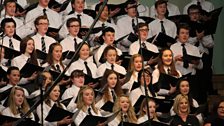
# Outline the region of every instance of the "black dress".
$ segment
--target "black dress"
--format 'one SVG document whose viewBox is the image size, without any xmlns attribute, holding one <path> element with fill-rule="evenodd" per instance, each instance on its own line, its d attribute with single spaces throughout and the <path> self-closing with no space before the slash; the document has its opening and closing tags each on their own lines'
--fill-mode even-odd
<svg viewBox="0 0 224 126">
<path fill-rule="evenodd" d="M 173 118 L 170 124 L 170 126 L 181 126 L 179 125 L 184 126 L 200 126 L 198 119 L 193 115 L 188 115 L 188 116 L 185 122 L 177 115 L 176 115 L 174 116 L 173 117 Z"/>
</svg>

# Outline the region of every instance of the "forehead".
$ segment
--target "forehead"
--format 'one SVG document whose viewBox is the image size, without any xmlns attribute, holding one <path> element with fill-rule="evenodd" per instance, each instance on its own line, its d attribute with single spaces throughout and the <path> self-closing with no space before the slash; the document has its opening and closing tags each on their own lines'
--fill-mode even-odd
<svg viewBox="0 0 224 126">
<path fill-rule="evenodd" d="M 120 101 L 128 101 L 130 100 L 126 97 L 122 97 L 121 96 Z"/>
<path fill-rule="evenodd" d="M 12 69 L 11 74 L 19 74 L 20 73 L 19 70 L 13 70 Z"/>
<path fill-rule="evenodd" d="M 37 22 L 42 23 L 48 23 L 48 20 L 46 19 L 41 19 Z"/>
<path fill-rule="evenodd" d="M 7 22 L 6 21 L 5 26 L 15 26 L 14 22 Z"/>
<path fill-rule="evenodd" d="M 16 6 L 16 3 L 14 2 L 7 2 L 6 6 L 14 6 L 12 5 Z"/>
</svg>

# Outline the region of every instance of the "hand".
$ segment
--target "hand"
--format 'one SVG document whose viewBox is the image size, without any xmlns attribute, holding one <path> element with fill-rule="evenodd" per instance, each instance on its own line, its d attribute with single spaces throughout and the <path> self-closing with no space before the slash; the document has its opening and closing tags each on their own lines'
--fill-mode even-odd
<svg viewBox="0 0 224 126">
<path fill-rule="evenodd" d="M 70 116 L 67 116 L 60 121 L 58 121 L 57 125 L 58 123 L 58 125 L 67 124 L 67 125 L 72 123 L 72 120 Z"/>
<path fill-rule="evenodd" d="M 173 87 L 170 83 L 170 89 L 168 95 L 169 93 L 169 95 L 174 93 L 176 91 L 176 87 Z"/>
<path fill-rule="evenodd" d="M 122 61 L 123 60 L 120 60 L 116 61 L 116 64 L 121 65 Z"/>
<path fill-rule="evenodd" d="M 182 55 L 178 55 L 174 57 L 174 60 L 177 61 L 183 61 L 182 57 L 184 57 Z"/>
<path fill-rule="evenodd" d="M 98 122 L 97 126 L 105 126 L 105 123 L 104 122 L 102 123 L 103 122 Z"/>
<path fill-rule="evenodd" d="M 97 83 L 90 82 L 92 83 L 88 83 L 88 87 L 89 86 L 94 89 L 95 88 L 99 85 L 98 81 Z"/>
<path fill-rule="evenodd" d="M 30 81 L 35 80 L 37 77 L 38 73 L 36 72 L 35 72 L 27 79 Z"/>
<path fill-rule="evenodd" d="M 153 58 L 152 56 L 147 62 L 148 65 L 150 65 L 154 64 L 158 62 L 158 57 Z"/>
<path fill-rule="evenodd" d="M 21 12 L 17 11 L 14 16 L 17 17 L 21 17 L 25 16 L 26 11 Z"/>
</svg>

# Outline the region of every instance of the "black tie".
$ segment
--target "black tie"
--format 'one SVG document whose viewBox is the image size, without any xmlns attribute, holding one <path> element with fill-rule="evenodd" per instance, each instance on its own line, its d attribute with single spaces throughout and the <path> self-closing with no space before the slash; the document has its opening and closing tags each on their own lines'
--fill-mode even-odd
<svg viewBox="0 0 224 126">
<path fill-rule="evenodd" d="M 44 17 L 45 16 L 47 16 L 45 7 L 43 10 Z"/>
<path fill-rule="evenodd" d="M 146 49 L 146 45 L 143 41 L 142 46 L 142 48 Z"/>
<path fill-rule="evenodd" d="M 167 74 L 170 75 L 171 75 L 171 71 L 169 67 L 167 70 Z"/>
<path fill-rule="evenodd" d="M 24 114 L 21 107 L 18 107 L 18 111 L 21 117 L 24 115 Z"/>
<path fill-rule="evenodd" d="M 81 14 L 77 14 L 78 21 L 79 19 L 81 23 Z M 80 26 L 81 26 L 81 25 L 80 24 Z"/>
<path fill-rule="evenodd" d="M 165 27 L 164 29 L 163 21 L 160 21 L 161 25 L 161 33 L 166 34 Z"/>
<path fill-rule="evenodd" d="M 187 52 L 185 46 L 185 44 L 181 44 L 182 48 L 183 56 L 183 66 L 184 68 L 188 68 L 189 66 L 187 59 Z"/>
<path fill-rule="evenodd" d="M 44 37 L 41 37 L 42 50 L 44 52 L 46 52 L 46 47 Z"/>
<path fill-rule="evenodd" d="M 57 63 L 56 67 L 56 71 L 60 73 L 61 72 L 60 67 Z"/>
<path fill-rule="evenodd" d="M 90 68 L 88 66 L 86 61 L 84 62 L 87 73 L 87 75 L 91 76 L 92 78 L 92 74 Z"/>
<path fill-rule="evenodd" d="M 102 23 L 102 27 L 104 30 L 105 26 L 105 23 Z"/>
<path fill-rule="evenodd" d="M 116 96 L 114 90 L 111 90 L 112 98 L 113 98 L 113 102 L 115 102 L 116 98 Z"/>
<path fill-rule="evenodd" d="M 27 61 L 27 63 L 29 63 L 31 59 L 32 58 L 28 58 Z"/>
<path fill-rule="evenodd" d="M 77 41 L 75 37 L 74 39 L 74 50 L 78 49 L 77 48 Z"/>
<path fill-rule="evenodd" d="M 9 40 L 9 46 L 11 49 L 15 49 L 14 48 L 11 38 Z"/>
<path fill-rule="evenodd" d="M 114 70 L 114 65 L 112 63 L 111 68 L 111 70 Z"/>
<path fill-rule="evenodd" d="M 91 109 L 92 108 L 88 108 L 88 114 L 92 116 Z"/>
<path fill-rule="evenodd" d="M 133 18 L 132 20 L 132 26 L 134 33 L 135 31 L 135 22 Z"/>
</svg>

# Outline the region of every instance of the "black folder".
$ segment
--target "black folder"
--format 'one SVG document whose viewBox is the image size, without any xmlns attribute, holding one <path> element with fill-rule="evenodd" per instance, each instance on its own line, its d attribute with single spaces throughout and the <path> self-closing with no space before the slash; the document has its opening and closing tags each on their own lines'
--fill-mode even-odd
<svg viewBox="0 0 224 126">
<path fill-rule="evenodd" d="M 62 53 L 63 59 L 71 59 L 75 53 L 74 51 L 66 51 Z M 78 59 L 78 58 L 77 57 L 77 59 Z"/>
<path fill-rule="evenodd" d="M 146 122 L 140 123 L 142 124 L 138 124 L 127 122 L 119 122 L 121 123 L 117 126 L 149 126 L 149 124 L 147 120 Z M 162 122 L 154 121 L 150 121 L 151 125 L 152 126 L 170 126 L 167 124 Z"/>
<path fill-rule="evenodd" d="M 66 99 L 62 100 L 61 101 L 62 105 L 63 104 L 67 107 L 73 98 L 73 97 L 69 98 Z M 78 96 L 75 101 L 76 104 L 77 102 Z"/>
<path fill-rule="evenodd" d="M 166 18 L 174 22 L 177 26 L 182 23 L 187 23 L 191 20 L 190 19 L 188 15 L 173 15 L 175 16 L 170 16 Z"/>
<path fill-rule="evenodd" d="M 200 105 L 198 106 L 200 107 L 192 107 L 191 105 L 190 110 L 190 114 L 192 114 L 196 115 L 201 113 L 205 113 L 207 111 L 208 107 L 208 105 L 206 104 L 202 104 Z"/>
<path fill-rule="evenodd" d="M 30 63 L 26 63 L 22 68 L 22 69 L 20 70 L 21 76 L 27 78 L 25 77 L 29 77 L 35 72 L 41 72 L 45 69 L 44 68 Z"/>
<path fill-rule="evenodd" d="M 96 16 L 96 14 L 95 10 L 88 9 L 84 9 L 83 12 L 83 13 L 88 15 L 92 17 L 94 20 Z"/>
<path fill-rule="evenodd" d="M 113 11 L 118 8 L 121 10 L 111 18 L 117 18 L 115 17 L 127 14 L 126 10 L 125 12 L 126 4 L 127 0 L 126 2 L 119 4 L 107 4 L 107 5 L 109 9 L 109 10 Z"/>
<path fill-rule="evenodd" d="M 10 48 L 3 45 L 0 45 L 0 48 L 4 48 L 5 50 L 5 54 L 4 58 L 7 59 L 13 59 L 13 58 L 18 56 L 22 54 L 18 51 Z"/>
<path fill-rule="evenodd" d="M 142 101 L 147 97 L 145 95 L 140 95 L 138 98 L 138 99 L 134 105 L 133 105 L 135 109 L 135 111 L 137 114 L 140 110 L 140 108 Z"/>
<path fill-rule="evenodd" d="M 135 81 L 132 86 L 131 89 L 131 91 L 141 86 L 140 85 L 139 83 Z"/>
<path fill-rule="evenodd" d="M 79 126 L 97 126 L 97 124 L 102 123 L 106 121 L 107 121 L 108 117 L 103 117 L 97 116 L 87 115 L 82 121 Z"/>
<path fill-rule="evenodd" d="M 49 112 L 46 118 L 45 119 L 45 120 L 50 122 L 59 121 L 68 116 L 70 116 L 72 118 L 73 115 L 74 114 L 68 111 L 63 109 L 64 108 L 57 107 L 57 106 L 55 103 Z M 55 115 L 56 114 L 58 115 Z"/>
<path fill-rule="evenodd" d="M 1 126 L 5 126 L 8 125 L 6 126 L 10 125 L 8 126 L 15 125 L 16 124 L 16 120 L 17 121 L 21 118 L 16 118 L 8 116 L 2 115 L 0 115 L 0 124 Z M 18 122 L 16 126 L 41 126 L 38 122 L 34 121 L 29 118 L 24 118 L 19 124 Z"/>
<path fill-rule="evenodd" d="M 38 49 L 36 49 L 37 57 L 37 58 L 42 60 L 46 60 L 47 56 L 47 53 L 42 51 Z"/>
<path fill-rule="evenodd" d="M 186 60 L 190 63 L 192 63 L 192 61 L 196 61 L 201 59 L 201 57 L 195 56 L 188 54 L 186 56 Z"/>
<path fill-rule="evenodd" d="M 159 112 L 165 113 L 169 113 L 171 108 L 172 108 L 174 101 L 173 99 L 161 99 L 153 97 L 149 97 L 151 98 L 156 102 L 157 106 L 156 111 Z"/>
<path fill-rule="evenodd" d="M 49 71 L 51 74 L 53 78 L 54 81 L 60 74 L 59 72 L 53 70 L 49 70 Z M 66 80 L 70 78 L 70 77 L 64 74 L 63 77 L 64 80 Z"/>
<path fill-rule="evenodd" d="M 6 81 L 7 77 L 6 72 L 2 67 L 1 65 L 0 68 L 0 82 L 1 80 Z"/>
<path fill-rule="evenodd" d="M 110 101 L 107 101 L 101 108 L 102 110 L 110 112 L 114 112 L 112 111 L 114 104 L 114 103 Z"/>
<path fill-rule="evenodd" d="M 131 32 L 128 37 L 127 39 L 131 42 L 133 43 L 134 42 L 138 40 L 138 36 L 135 34 Z"/>
<path fill-rule="evenodd" d="M 72 1 L 70 0 L 65 0 L 62 4 L 57 2 L 58 1 L 52 0 L 50 0 L 49 4 L 48 5 L 49 8 L 51 8 L 55 9 L 60 8 L 59 12 L 61 12 L 65 10 L 70 2 Z"/>
<path fill-rule="evenodd" d="M 11 91 L 12 87 L 0 93 L 0 101 L 1 101 L 7 98 L 9 95 Z"/>
<path fill-rule="evenodd" d="M 96 27 L 92 29 L 91 34 L 94 34 L 99 32 L 104 29 L 102 28 L 104 27 Z M 84 32 L 88 32 L 89 30 L 89 28 L 80 28 L 80 29 L 79 33 Z"/>
<path fill-rule="evenodd" d="M 92 82 L 95 83 L 96 83 L 100 81 L 102 77 L 94 78 L 89 75 L 85 74 L 85 80 L 84 84 L 88 84 Z"/>
<path fill-rule="evenodd" d="M 159 33 L 151 38 L 147 39 L 147 41 L 152 43 L 159 47 L 164 48 L 165 47 L 169 47 L 170 45 L 175 43 L 177 41 L 175 39 L 167 35 L 160 32 L 161 33 Z"/>
<path fill-rule="evenodd" d="M 141 54 L 143 56 L 145 62 L 146 61 L 147 61 L 151 59 L 152 58 L 154 58 L 158 56 L 159 54 L 160 53 L 156 53 L 144 48 L 142 48 L 142 53 L 141 53 L 141 49 L 140 47 L 138 54 Z"/>
<path fill-rule="evenodd" d="M 32 4 L 25 8 L 24 8 L 20 5 L 17 3 L 16 4 L 16 11 L 19 11 L 21 13 L 25 11 L 25 13 L 26 13 L 31 10 L 37 7 L 38 6 L 38 2 L 37 2 L 33 4 Z"/>
</svg>

